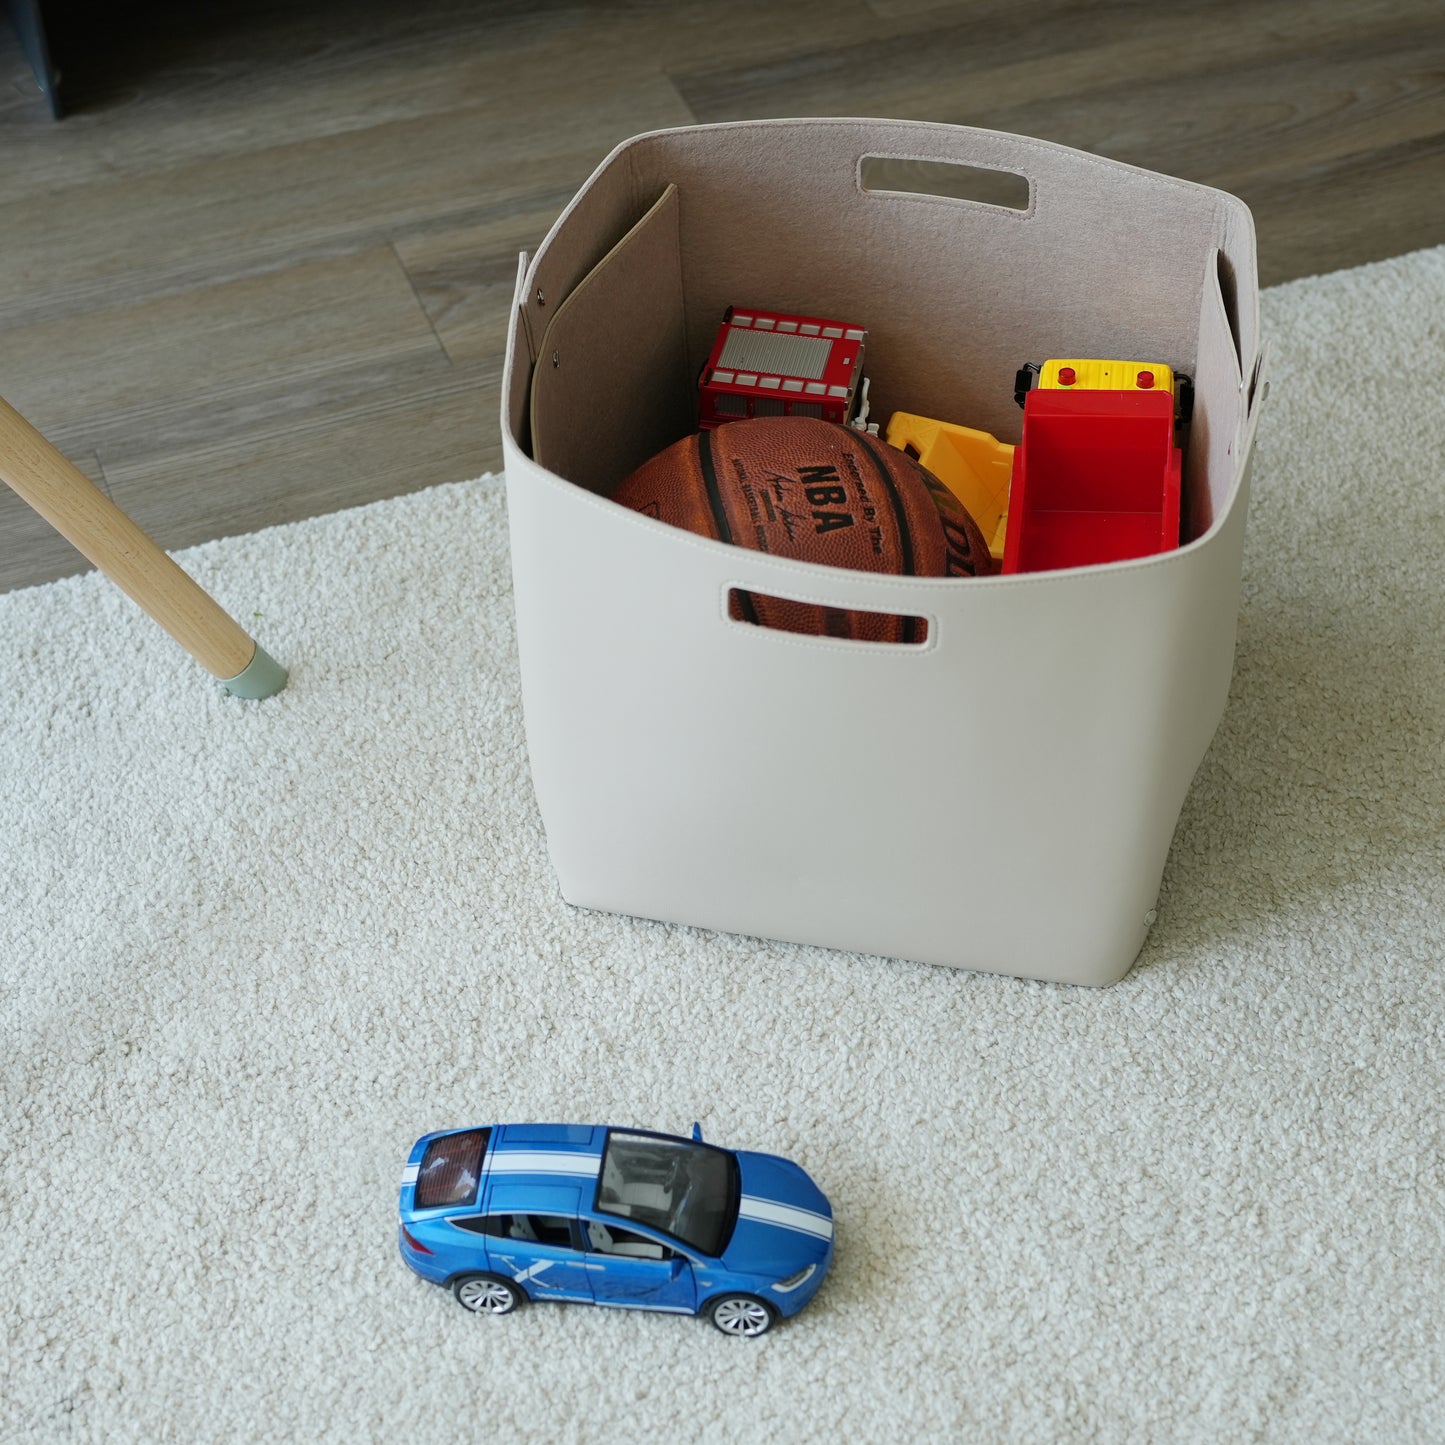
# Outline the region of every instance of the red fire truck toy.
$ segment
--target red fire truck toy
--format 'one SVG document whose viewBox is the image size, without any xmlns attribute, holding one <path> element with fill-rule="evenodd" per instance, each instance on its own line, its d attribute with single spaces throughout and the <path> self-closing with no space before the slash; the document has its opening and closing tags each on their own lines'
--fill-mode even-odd
<svg viewBox="0 0 1445 1445">
<path fill-rule="evenodd" d="M 1023 437 L 1014 452 L 1002 573 L 1006 574 L 1099 564 L 1146 556 L 1176 548 L 1180 541 L 1182 453 L 1176 439 L 1176 427 L 1188 423 L 1192 400 L 1192 383 L 1163 364 L 1104 360 L 1053 360 L 1019 370 L 1015 396 L 1024 411 Z"/>
<path fill-rule="evenodd" d="M 847 425 L 854 419 L 862 378 L 865 329 L 852 324 L 820 318 L 729 307 L 699 381 L 699 426 L 703 431 L 743 417 L 792 415 L 812 417 Z"/>
</svg>

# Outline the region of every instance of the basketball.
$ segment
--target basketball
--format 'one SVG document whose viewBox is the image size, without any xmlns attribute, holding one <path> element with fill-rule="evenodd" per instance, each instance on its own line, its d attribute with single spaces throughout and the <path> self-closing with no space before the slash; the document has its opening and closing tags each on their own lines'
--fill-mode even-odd
<svg viewBox="0 0 1445 1445">
<path fill-rule="evenodd" d="M 783 416 L 740 420 L 689 436 L 662 451 L 630 475 L 614 494 L 614 501 L 699 534 L 792 560 L 902 576 L 975 577 L 994 571 L 986 542 L 972 517 L 942 483 L 907 454 L 857 429 L 810 418 Z M 728 609 L 735 619 L 787 631 L 873 641 L 920 642 L 927 638 L 923 619 L 804 603 L 735 590 Z"/>
</svg>

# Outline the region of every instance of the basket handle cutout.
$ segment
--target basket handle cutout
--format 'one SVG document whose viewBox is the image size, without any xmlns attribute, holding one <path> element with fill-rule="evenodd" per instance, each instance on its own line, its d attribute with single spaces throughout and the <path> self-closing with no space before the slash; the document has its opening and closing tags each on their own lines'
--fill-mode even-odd
<svg viewBox="0 0 1445 1445">
<path fill-rule="evenodd" d="M 1030 179 L 1019 172 L 958 162 L 870 154 L 860 158 L 859 183 L 865 193 L 908 194 L 969 202 L 1022 212 L 1029 211 L 1032 199 Z"/>
<path fill-rule="evenodd" d="M 922 616 L 835 606 L 730 587 L 727 594 L 727 615 L 735 624 L 828 639 L 841 643 L 856 643 L 868 646 L 883 645 L 919 648 L 929 641 L 929 620 Z"/>
</svg>

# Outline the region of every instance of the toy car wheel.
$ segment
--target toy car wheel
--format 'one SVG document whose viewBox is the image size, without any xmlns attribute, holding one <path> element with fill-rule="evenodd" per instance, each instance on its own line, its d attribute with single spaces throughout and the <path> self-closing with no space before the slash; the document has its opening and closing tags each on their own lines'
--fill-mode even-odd
<svg viewBox="0 0 1445 1445">
<path fill-rule="evenodd" d="M 709 1307 L 708 1314 L 713 1325 L 723 1333 L 732 1336 L 756 1337 L 768 1331 L 774 1322 L 774 1313 L 766 1303 L 752 1296 L 744 1295 L 726 1295 L 713 1302 Z"/>
<path fill-rule="evenodd" d="M 452 1287 L 456 1299 L 465 1308 L 474 1313 L 500 1315 L 510 1313 L 523 1300 L 522 1292 L 513 1284 L 496 1276 L 472 1274 L 455 1280 Z"/>
</svg>

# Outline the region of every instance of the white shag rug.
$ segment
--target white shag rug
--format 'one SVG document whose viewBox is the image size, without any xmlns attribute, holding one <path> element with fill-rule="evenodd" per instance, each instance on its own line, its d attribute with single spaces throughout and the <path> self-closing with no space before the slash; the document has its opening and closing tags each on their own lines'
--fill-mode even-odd
<svg viewBox="0 0 1445 1445">
<path fill-rule="evenodd" d="M 1275 289 L 1264 302 L 1276 349 L 1273 391 L 1260 435 L 1232 701 L 1178 826 L 1153 934 L 1128 980 L 1103 992 L 1018 982 L 573 911 L 558 898 L 530 785 L 520 719 L 502 483 L 486 478 L 188 550 L 180 559 L 292 669 L 288 690 L 260 705 L 224 699 L 169 639 L 96 574 L 0 597 L 0 1098 L 1 1440 L 525 1440 L 1438 1441 L 1445 1436 L 1445 1039 L 1445 409 L 1445 248 Z M 687 1318 L 557 1305 L 479 1320 L 402 1266 L 393 1236 L 401 1160 L 419 1132 L 469 1122 L 552 1118 L 687 1130 L 696 1117 L 715 1141 L 795 1156 L 827 1190 L 839 1219 L 836 1267 L 812 1307 L 759 1342 L 732 1341 Z"/>
</svg>

